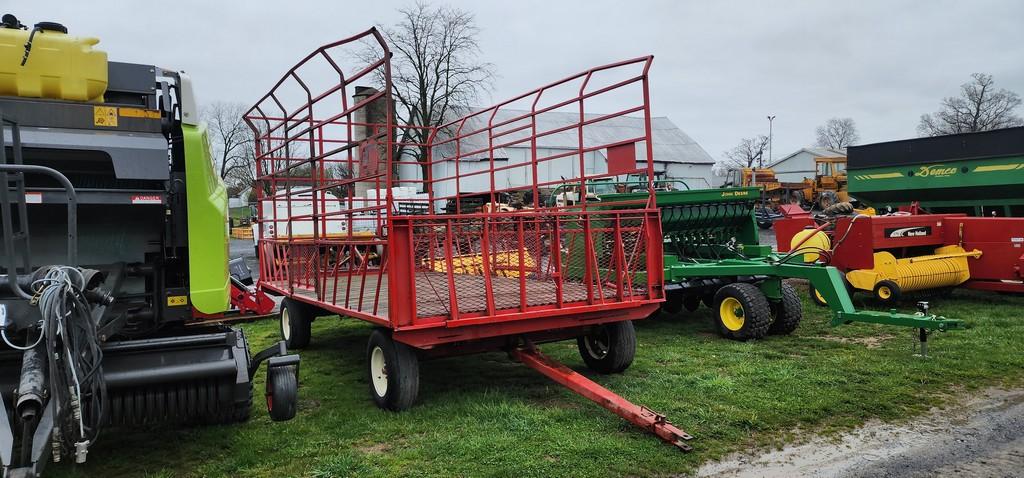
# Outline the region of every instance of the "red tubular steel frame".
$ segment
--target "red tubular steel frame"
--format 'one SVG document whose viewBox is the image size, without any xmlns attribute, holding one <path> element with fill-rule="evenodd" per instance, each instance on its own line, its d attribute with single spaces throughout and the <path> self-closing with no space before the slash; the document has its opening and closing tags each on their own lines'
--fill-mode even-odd
<svg viewBox="0 0 1024 478">
<path fill-rule="evenodd" d="M 310 303 L 322 309 L 392 328 L 395 339 L 423 348 L 474 339 L 644 318 L 663 300 L 660 223 L 653 193 L 653 153 L 647 76 L 652 57 L 643 57 L 594 68 L 433 128 L 396 124 L 391 91 L 390 53 L 380 34 L 374 29 L 319 48 L 290 69 L 244 117 L 256 136 L 256 192 L 259 214 L 260 288 Z M 585 193 L 590 180 L 646 175 L 649 198 L 623 208 L 603 208 Z M 587 114 L 585 104 L 600 101 L 627 105 L 613 114 Z M 360 66 L 349 69 L 342 67 L 346 47 L 362 52 Z M 572 204 L 547 205 L 543 197 L 560 194 Z M 634 128 L 600 129 L 614 122 L 628 122 Z M 375 90 L 359 90 L 356 83 L 377 85 Z"/>
<path fill-rule="evenodd" d="M 392 329 L 392 338 L 421 349 L 422 357 L 505 348 L 514 358 L 685 451 L 690 436 L 656 413 L 633 404 L 539 353 L 529 340 L 571 339 L 596 324 L 645 318 L 664 300 L 660 220 L 653 189 L 653 153 L 647 76 L 652 57 L 644 57 L 591 69 L 486 109 L 467 111 L 467 115 L 435 128 L 395 124 L 389 49 L 376 29 L 319 48 L 290 69 L 244 117 L 255 135 L 260 273 L 258 288 Z M 647 199 L 606 208 L 586 193 L 589 181 L 646 175 Z M 585 103 L 627 97 L 629 88 L 635 93 L 616 114 L 586 114 Z M 361 64 L 350 70 L 342 67 L 343 49 L 356 47 Z M 376 84 L 378 89 L 359 89 L 355 82 Z M 618 128 L 599 130 L 612 121 Z"/>
</svg>

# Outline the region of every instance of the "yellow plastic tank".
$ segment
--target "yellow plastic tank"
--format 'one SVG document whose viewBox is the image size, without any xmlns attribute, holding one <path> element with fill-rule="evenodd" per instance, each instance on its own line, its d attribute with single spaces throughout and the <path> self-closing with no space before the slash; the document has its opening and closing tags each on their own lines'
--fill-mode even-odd
<svg viewBox="0 0 1024 478">
<path fill-rule="evenodd" d="M 25 55 L 25 46 L 33 29 L 0 28 L 0 96 L 11 96 L 95 102 L 102 102 L 108 81 L 107 53 L 93 48 L 100 40 L 92 37 L 78 37 L 56 30 L 47 29 L 37 30 L 32 40 L 32 45 L 24 65 L 22 61 Z"/>
<path fill-rule="evenodd" d="M 805 229 L 798 232 L 792 237 L 790 245 L 792 251 L 798 247 L 803 251 L 803 261 L 807 263 L 812 263 L 816 261 L 820 258 L 820 254 L 814 251 L 828 251 L 831 247 L 830 241 L 826 233 L 812 229 Z"/>
</svg>

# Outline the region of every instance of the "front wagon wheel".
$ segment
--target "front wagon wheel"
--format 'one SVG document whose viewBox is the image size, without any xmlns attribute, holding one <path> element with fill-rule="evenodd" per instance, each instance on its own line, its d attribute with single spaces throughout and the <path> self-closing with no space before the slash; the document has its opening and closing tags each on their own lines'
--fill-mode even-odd
<svg viewBox="0 0 1024 478">
<path fill-rule="evenodd" d="M 623 372 L 630 366 L 634 358 L 636 349 L 636 334 L 632 321 L 622 321 L 613 323 L 603 324 L 592 328 L 588 334 L 578 337 L 577 342 L 579 353 L 588 367 L 593 371 L 604 374 Z"/>
<path fill-rule="evenodd" d="M 367 374 L 370 394 L 377 407 L 393 411 L 402 411 L 411 407 L 415 401 L 419 386 L 419 373 L 418 358 L 414 349 L 407 345 L 393 340 L 388 331 L 384 329 L 376 329 L 371 333 L 367 348 Z"/>
<path fill-rule="evenodd" d="M 300 349 L 309 345 L 311 337 L 311 323 L 313 319 L 312 310 L 310 306 L 289 298 L 285 298 L 282 302 L 280 316 L 280 331 L 288 349 Z"/>
</svg>

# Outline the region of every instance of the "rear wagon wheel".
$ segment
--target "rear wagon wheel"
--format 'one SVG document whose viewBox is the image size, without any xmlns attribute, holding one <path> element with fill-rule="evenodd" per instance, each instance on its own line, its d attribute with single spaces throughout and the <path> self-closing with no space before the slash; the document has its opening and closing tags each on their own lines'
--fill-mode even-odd
<svg viewBox="0 0 1024 478">
<path fill-rule="evenodd" d="M 577 342 L 579 353 L 588 367 L 595 372 L 606 374 L 623 372 L 630 366 L 635 356 L 636 346 L 636 337 L 634 325 L 630 320 L 600 325 L 592 329 L 587 335 L 579 336 Z"/>
<path fill-rule="evenodd" d="M 727 338 L 743 341 L 763 338 L 767 333 L 772 321 L 771 313 L 767 299 L 757 286 L 745 283 L 734 283 L 721 288 L 715 295 L 715 301 L 716 321 L 720 335 Z"/>
<path fill-rule="evenodd" d="M 419 373 L 418 358 L 412 347 L 393 340 L 387 330 L 377 329 L 371 333 L 367 348 L 367 374 L 370 394 L 377 407 L 393 411 L 402 411 L 411 407 L 415 401 L 419 386 Z"/>
<path fill-rule="evenodd" d="M 281 335 L 289 349 L 300 349 L 309 345 L 311 337 L 312 308 L 307 305 L 290 298 L 286 298 L 282 301 L 280 316 L 280 329 Z"/>
</svg>

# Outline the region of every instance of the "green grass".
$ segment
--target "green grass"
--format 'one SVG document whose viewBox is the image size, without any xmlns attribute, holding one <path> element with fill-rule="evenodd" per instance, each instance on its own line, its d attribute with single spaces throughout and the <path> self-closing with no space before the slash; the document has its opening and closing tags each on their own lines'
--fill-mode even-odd
<svg viewBox="0 0 1024 478">
<path fill-rule="evenodd" d="M 401 415 L 377 410 L 369 399 L 363 369 L 368 326 L 355 320 L 321 319 L 314 326 L 314 345 L 302 352 L 301 403 L 298 417 L 287 423 L 271 423 L 261 403 L 255 404 L 253 420 L 241 425 L 190 429 L 173 428 L 139 431 L 106 431 L 84 466 L 55 465 L 54 476 L 297 476 L 320 477 L 363 476 L 572 476 L 667 475 L 691 472 L 700 464 L 731 452 L 774 446 L 801 438 L 801 433 L 842 431 L 872 418 L 900 420 L 950 402 L 955 393 L 996 385 L 1018 386 L 1023 376 L 1024 298 L 958 291 L 953 299 L 932 302 L 934 312 L 970 321 L 972 329 L 933 335 L 930 360 L 911 357 L 912 331 L 904 328 L 864 325 L 829 328 L 824 311 L 805 301 L 805 319 L 795 335 L 739 344 L 714 336 L 708 308 L 686 316 L 637 322 L 639 345 L 635 364 L 622 375 L 591 377 L 626 398 L 664 413 L 676 424 L 695 436 L 693 453 L 682 453 L 499 353 L 443 359 L 422 363 L 419 404 Z M 574 342 L 543 345 L 546 353 L 583 372 Z M 257 348 L 276 340 L 277 322 L 267 320 L 245 326 Z"/>
</svg>

